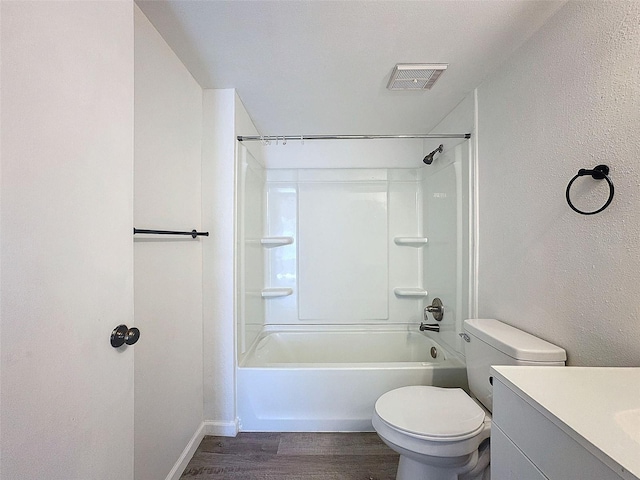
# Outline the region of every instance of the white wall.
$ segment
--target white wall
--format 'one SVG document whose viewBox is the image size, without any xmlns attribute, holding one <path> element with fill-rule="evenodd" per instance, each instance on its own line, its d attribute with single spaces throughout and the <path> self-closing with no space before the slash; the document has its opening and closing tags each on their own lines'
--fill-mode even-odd
<svg viewBox="0 0 640 480">
<path fill-rule="evenodd" d="M 233 435 L 237 432 L 235 402 L 234 293 L 234 161 L 235 129 L 233 124 L 235 91 L 229 90 L 203 90 L 202 194 L 202 228 L 210 232 L 209 241 L 203 245 L 203 317 L 204 417 L 212 429 Z"/>
<path fill-rule="evenodd" d="M 570 365 L 640 365 L 640 198 L 638 194 L 640 146 L 640 22 L 640 2 L 575 2 L 571 1 L 549 20 L 511 59 L 478 88 L 479 130 L 479 316 L 498 318 L 567 348 Z M 571 210 L 564 199 L 566 185 L 580 168 L 591 168 L 600 163 L 609 164 L 617 194 L 608 210 L 593 216 L 580 216 Z M 604 185 L 585 177 L 575 192 L 575 201 L 587 209 L 594 206 L 581 198 L 593 187 L 599 200 L 604 202 Z"/>
<path fill-rule="evenodd" d="M 234 252 L 235 239 L 236 151 L 236 135 L 253 135 L 257 133 L 241 101 L 233 89 L 218 90 L 204 90 L 203 103 L 202 188 L 202 227 L 210 232 L 209 242 L 203 243 L 204 390 L 204 416 L 208 434 L 235 435 L 238 430 L 235 403 L 235 369 L 236 359 L 234 298 L 236 293 L 235 263 Z"/>
<path fill-rule="evenodd" d="M 135 240 L 135 322 L 141 333 L 141 340 L 135 347 L 135 476 L 137 480 L 152 480 L 166 477 L 203 421 L 202 308 L 202 244 L 208 241 L 208 237 L 177 237 L 136 235 Z M 138 228 L 192 231 L 201 227 L 201 175 L 202 89 L 136 5 L 135 10 L 135 155 L 134 224 Z"/>
<path fill-rule="evenodd" d="M 82 480 L 92 478 L 120 480 L 133 479 L 133 348 L 115 349 L 109 345 L 109 334 L 120 323 L 131 325 L 133 318 L 133 105 L 134 88 L 133 7 L 130 1 L 96 2 L 1 2 L 2 21 L 2 92 L 0 250 L 0 289 L 2 341 L 0 479 L 41 479 Z"/>
</svg>

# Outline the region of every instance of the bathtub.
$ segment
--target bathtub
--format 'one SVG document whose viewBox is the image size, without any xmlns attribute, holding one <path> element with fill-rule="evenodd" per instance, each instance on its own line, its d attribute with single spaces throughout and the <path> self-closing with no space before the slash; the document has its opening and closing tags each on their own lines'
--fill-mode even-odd
<svg viewBox="0 0 640 480">
<path fill-rule="evenodd" d="M 243 356 L 237 369 L 237 408 L 240 431 L 373 431 L 371 420 L 375 402 L 380 395 L 394 388 L 411 385 L 429 385 L 467 388 L 465 364 L 461 357 L 447 350 L 434 339 L 439 335 L 420 332 L 415 325 L 405 325 L 394 328 L 370 326 L 362 327 L 302 327 L 270 326 L 263 331 Z M 423 405 L 407 405 L 407 408 L 427 408 Z"/>
</svg>

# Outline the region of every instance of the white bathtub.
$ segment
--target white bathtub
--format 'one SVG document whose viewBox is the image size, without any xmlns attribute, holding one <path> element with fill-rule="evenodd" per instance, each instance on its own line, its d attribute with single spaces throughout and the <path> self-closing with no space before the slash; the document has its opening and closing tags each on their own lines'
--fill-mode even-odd
<svg viewBox="0 0 640 480">
<path fill-rule="evenodd" d="M 460 357 L 448 351 L 414 325 L 394 328 L 364 327 L 271 327 L 264 330 L 243 357 L 237 370 L 238 417 L 241 431 L 372 431 L 371 419 L 375 402 L 380 395 L 392 389 L 409 385 L 429 385 L 467 388 L 465 365 Z M 407 408 L 427 408 L 423 405 L 407 405 Z"/>
</svg>

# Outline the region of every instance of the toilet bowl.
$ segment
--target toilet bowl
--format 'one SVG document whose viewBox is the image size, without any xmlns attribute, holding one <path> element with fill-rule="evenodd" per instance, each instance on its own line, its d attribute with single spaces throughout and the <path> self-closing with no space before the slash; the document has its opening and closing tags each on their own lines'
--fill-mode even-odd
<svg viewBox="0 0 640 480">
<path fill-rule="evenodd" d="M 459 388 L 444 388 L 429 386 L 412 386 L 399 388 L 383 394 L 376 402 L 372 419 L 373 427 L 385 444 L 400 454 L 396 480 L 490 480 L 490 454 L 489 441 L 491 429 L 492 389 L 491 365 L 536 365 L 563 366 L 567 358 L 564 349 L 494 319 L 476 319 L 464 321 L 464 334 L 467 371 L 471 395 Z"/>
<path fill-rule="evenodd" d="M 479 448 L 490 435 L 491 418 L 488 412 L 466 394 L 463 389 L 426 386 L 409 386 L 390 391 L 381 396 L 376 403 L 372 423 L 380 438 L 392 449 L 401 455 L 396 480 L 455 480 L 460 479 L 471 480 L 482 479 L 485 468 L 489 461 L 489 448 Z M 417 404 L 423 407 L 414 408 Z"/>
</svg>

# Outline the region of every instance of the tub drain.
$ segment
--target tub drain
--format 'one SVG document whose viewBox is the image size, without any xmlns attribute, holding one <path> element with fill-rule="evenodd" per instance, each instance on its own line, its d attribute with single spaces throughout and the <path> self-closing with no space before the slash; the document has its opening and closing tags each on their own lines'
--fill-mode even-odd
<svg viewBox="0 0 640 480">
<path fill-rule="evenodd" d="M 436 347 L 431 347 L 430 351 L 431 357 L 435 359 L 437 356 L 437 352 L 438 354 Z"/>
</svg>

